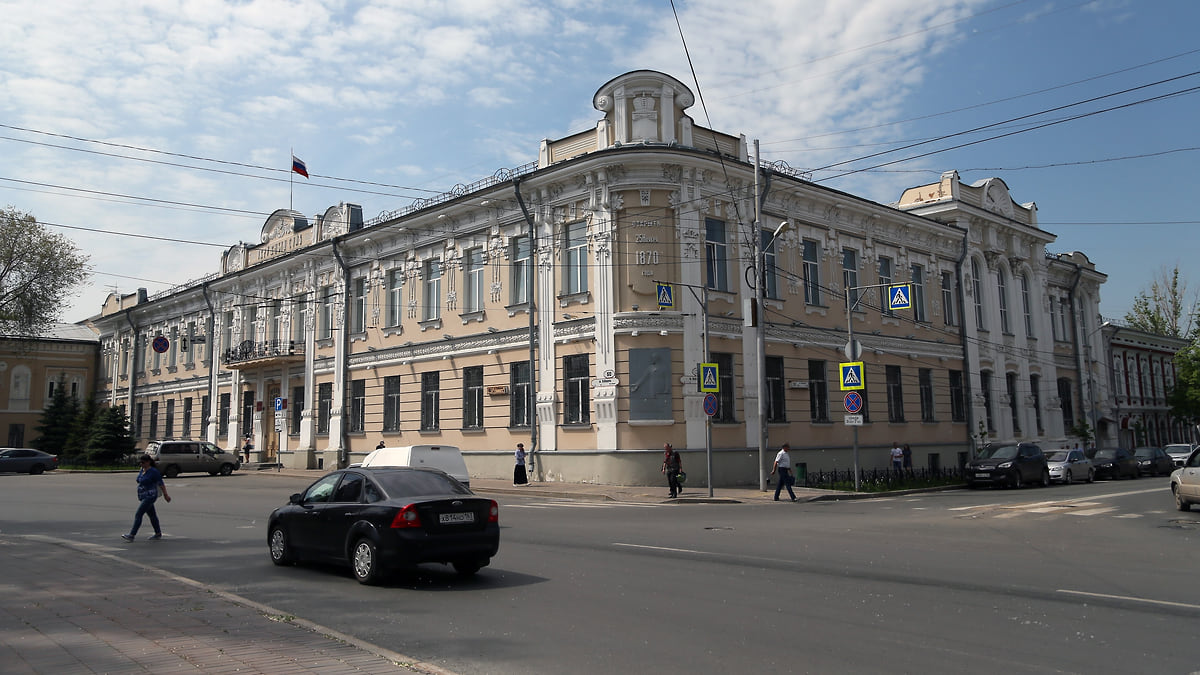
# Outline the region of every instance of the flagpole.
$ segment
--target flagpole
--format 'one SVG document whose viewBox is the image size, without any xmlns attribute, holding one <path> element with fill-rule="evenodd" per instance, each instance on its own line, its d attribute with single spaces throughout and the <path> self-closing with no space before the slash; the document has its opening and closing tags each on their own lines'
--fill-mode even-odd
<svg viewBox="0 0 1200 675">
<path fill-rule="evenodd" d="M 293 210 L 293 180 L 295 171 L 293 170 L 294 162 L 294 148 L 289 148 L 289 155 L 289 212 Z"/>
</svg>

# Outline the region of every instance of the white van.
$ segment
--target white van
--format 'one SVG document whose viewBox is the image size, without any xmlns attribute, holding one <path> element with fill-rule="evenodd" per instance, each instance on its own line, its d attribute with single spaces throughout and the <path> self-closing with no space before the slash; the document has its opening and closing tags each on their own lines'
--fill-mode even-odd
<svg viewBox="0 0 1200 675">
<path fill-rule="evenodd" d="M 440 469 L 468 487 L 470 481 L 468 471 L 460 449 L 456 446 L 440 445 L 415 445 L 392 448 L 388 447 L 377 449 L 368 454 L 360 465 L 364 467 L 398 466 L 413 467 L 426 467 Z"/>
</svg>

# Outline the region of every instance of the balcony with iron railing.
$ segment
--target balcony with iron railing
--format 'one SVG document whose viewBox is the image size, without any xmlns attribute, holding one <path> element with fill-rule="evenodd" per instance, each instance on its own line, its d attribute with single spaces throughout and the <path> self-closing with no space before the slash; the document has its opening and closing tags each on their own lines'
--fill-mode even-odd
<svg viewBox="0 0 1200 675">
<path fill-rule="evenodd" d="M 304 361 L 304 344 L 289 340 L 278 340 L 262 341 L 246 340 L 222 352 L 222 363 L 225 367 L 235 369 L 258 367 L 279 363 L 286 363 Z"/>
</svg>

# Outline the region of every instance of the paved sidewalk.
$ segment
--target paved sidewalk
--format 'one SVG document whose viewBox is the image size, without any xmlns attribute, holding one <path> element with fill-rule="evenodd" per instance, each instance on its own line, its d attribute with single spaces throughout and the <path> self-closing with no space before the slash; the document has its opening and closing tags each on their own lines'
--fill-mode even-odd
<svg viewBox="0 0 1200 675">
<path fill-rule="evenodd" d="M 5 600 L 0 609 L 0 670 L 7 674 L 136 673 L 367 674 L 423 673 L 445 675 L 447 671 L 367 643 L 248 600 L 106 552 L 106 547 L 69 542 L 49 537 L 0 535 L 0 590 Z"/>
</svg>

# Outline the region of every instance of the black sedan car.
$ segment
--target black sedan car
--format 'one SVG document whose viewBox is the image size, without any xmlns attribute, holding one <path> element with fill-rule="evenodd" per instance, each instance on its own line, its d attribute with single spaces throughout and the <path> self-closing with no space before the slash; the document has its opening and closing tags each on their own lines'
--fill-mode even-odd
<svg viewBox="0 0 1200 675">
<path fill-rule="evenodd" d="M 58 468 L 58 457 L 35 449 L 23 448 L 2 448 L 0 452 L 0 472 L 7 472 L 28 473 L 36 475 L 49 470 L 54 470 Z"/>
<path fill-rule="evenodd" d="M 1095 478 L 1102 479 L 1138 478 L 1140 474 L 1137 460 L 1131 452 L 1122 448 L 1106 448 L 1096 450 L 1092 459 L 1095 470 Z"/>
<path fill-rule="evenodd" d="M 1175 467 L 1174 461 L 1163 448 L 1155 447 L 1139 447 L 1133 451 L 1139 467 L 1139 472 L 1144 475 L 1159 476 L 1168 476 L 1174 471 Z"/>
<path fill-rule="evenodd" d="M 412 568 L 421 563 L 448 563 L 461 575 L 470 576 L 488 564 L 499 548 L 498 503 L 479 496 L 447 474 L 437 469 L 400 467 L 356 467 L 332 472 L 290 498 L 289 503 L 273 511 L 268 520 L 268 543 L 271 560 L 279 566 L 307 560 L 349 565 L 359 583 L 376 584 L 392 571 Z"/>
</svg>

